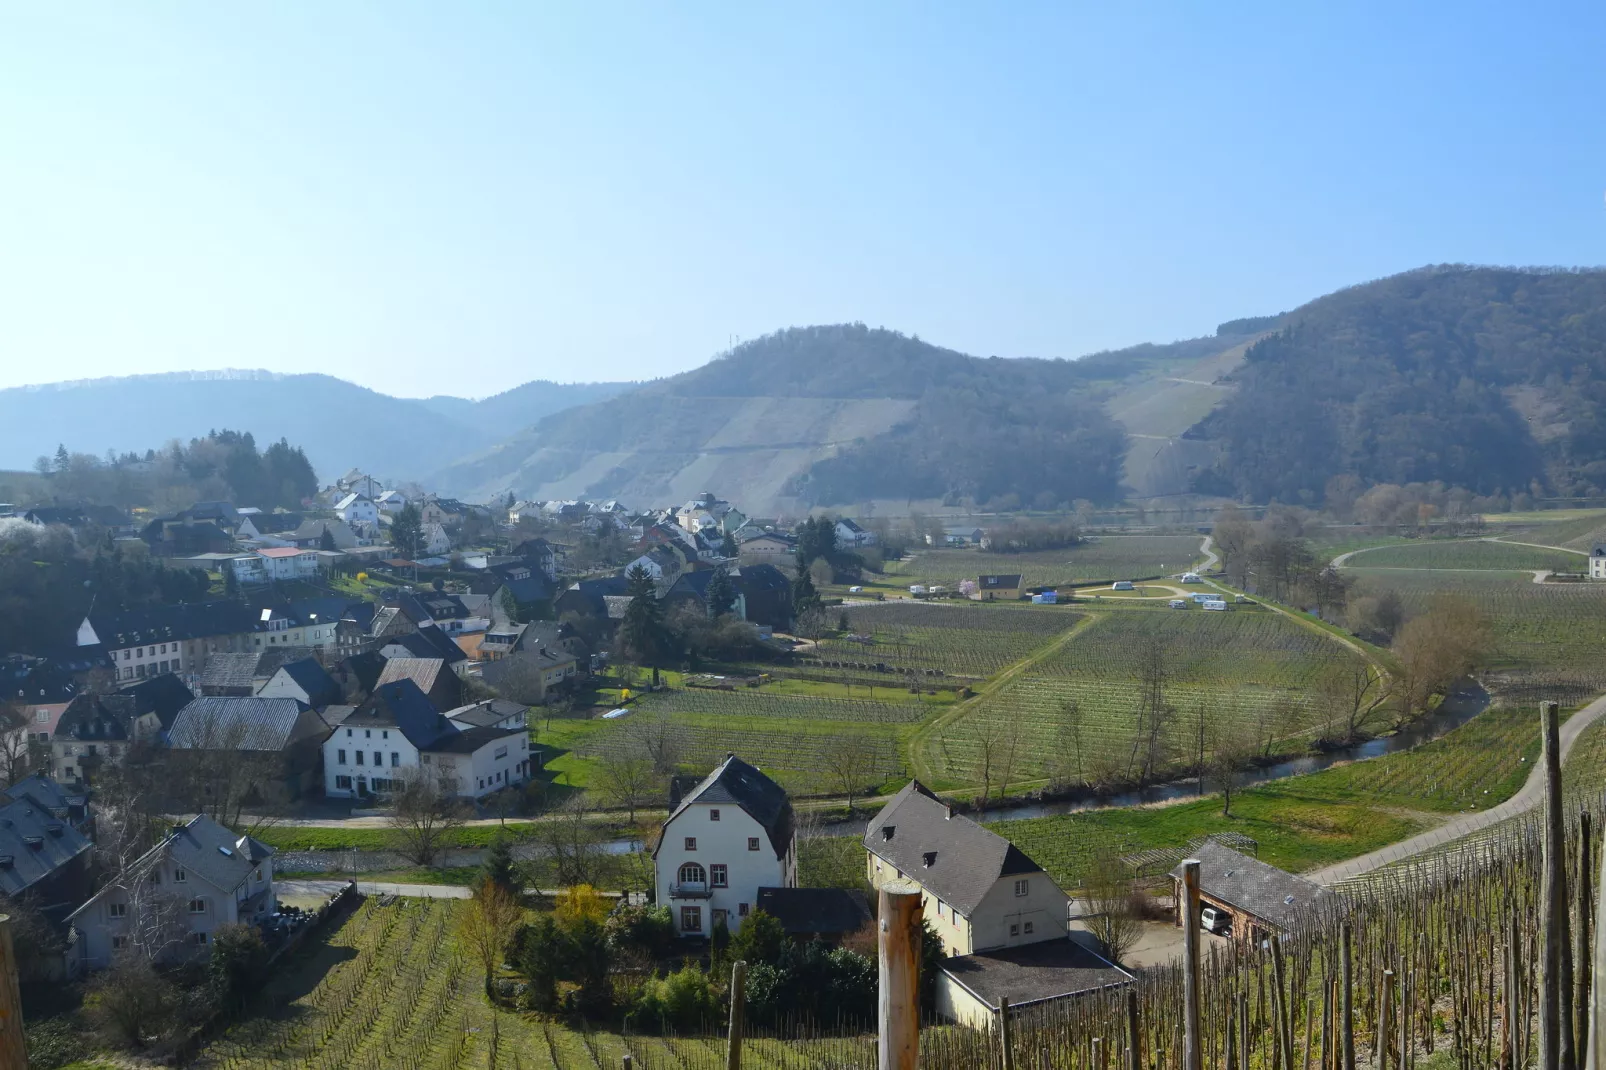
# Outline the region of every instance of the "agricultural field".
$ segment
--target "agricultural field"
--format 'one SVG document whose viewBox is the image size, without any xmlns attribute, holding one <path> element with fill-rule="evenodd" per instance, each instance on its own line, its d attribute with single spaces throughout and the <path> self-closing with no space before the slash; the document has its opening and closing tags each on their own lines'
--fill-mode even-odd
<svg viewBox="0 0 1606 1070">
<path fill-rule="evenodd" d="M 1399 593 L 1409 613 L 1423 610 L 1438 596 L 1451 595 L 1469 600 L 1486 614 L 1496 635 L 1490 687 L 1506 704 L 1534 706 L 1544 698 L 1574 706 L 1606 689 L 1606 664 L 1599 655 L 1606 642 L 1606 583 L 1534 584 L 1529 573 L 1506 571 L 1404 571 L 1346 567 L 1345 572 L 1358 580 L 1356 594 L 1389 589 Z"/>
<path fill-rule="evenodd" d="M 1579 571 L 1585 560 L 1576 553 L 1481 540 L 1417 540 L 1406 544 L 1390 545 L 1364 550 L 1349 559 L 1347 564 L 1371 569 L 1388 568 L 1444 570 L 1492 570 L 1543 569 L 1553 571 Z"/>
<path fill-rule="evenodd" d="M 992 751 L 991 780 L 995 788 L 1003 775 L 1015 784 L 1058 777 L 1104 779 L 1127 774 L 1138 716 L 1138 672 L 1140 659 L 1153 642 L 1161 644 L 1166 675 L 1165 699 L 1175 712 L 1166 735 L 1171 755 L 1179 758 L 1190 750 L 1202 708 L 1209 732 L 1229 729 L 1275 752 L 1283 741 L 1308 734 L 1322 719 L 1318 681 L 1333 670 L 1361 665 L 1360 658 L 1332 640 L 1277 613 L 1257 607 L 1238 607 L 1227 613 L 1170 610 L 1160 606 L 1110 606 L 1092 615 L 1087 625 L 968 706 L 956 717 L 922 733 L 920 757 L 938 783 L 981 784 L 985 753 Z M 1070 716 L 1072 703 L 1079 709 L 1080 725 Z"/>
<path fill-rule="evenodd" d="M 1078 616 L 1068 608 L 959 602 L 919 602 L 905 601 L 848 607 L 845 611 L 853 639 L 837 637 L 822 639 L 815 653 L 807 656 L 826 667 L 885 664 L 893 671 L 971 678 L 987 677 L 1030 655 L 1075 624 Z"/>
<path fill-rule="evenodd" d="M 719 1037 L 655 1037 L 573 1029 L 563 1024 L 492 1007 L 485 999 L 479 969 L 456 943 L 455 924 L 463 904 L 452 900 L 400 900 L 386 907 L 371 898 L 270 980 L 259 995 L 249 1020 L 232 1028 L 202 1051 L 191 1065 L 209 1070 L 586 1070 L 620 1066 L 627 1053 L 642 1070 L 714 1070 L 725 1066 L 725 1044 Z M 873 1038 L 851 1036 L 786 1042 L 758 1038 L 745 1046 L 742 1064 L 763 1070 L 874 1064 Z"/>
<path fill-rule="evenodd" d="M 905 583 L 933 583 L 954 587 L 962 580 L 993 573 L 1020 574 L 1026 586 L 1065 585 L 1179 573 L 1201 560 L 1200 535 L 1108 535 L 1091 537 L 1086 543 L 1069 549 L 1015 554 L 993 554 L 974 549 L 920 549 L 903 561 L 888 563 L 888 577 L 896 576 Z"/>
</svg>

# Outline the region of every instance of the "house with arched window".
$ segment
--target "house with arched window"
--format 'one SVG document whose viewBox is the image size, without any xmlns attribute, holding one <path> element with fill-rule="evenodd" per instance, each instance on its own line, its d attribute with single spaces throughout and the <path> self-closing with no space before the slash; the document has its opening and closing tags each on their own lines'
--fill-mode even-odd
<svg viewBox="0 0 1606 1070">
<path fill-rule="evenodd" d="M 687 937 L 709 937 L 721 920 L 733 934 L 757 906 L 760 888 L 796 888 L 797 868 L 792 810 L 786 791 L 759 770 L 732 755 L 681 799 L 665 823 L 654 855 L 658 903 L 670 907 L 678 934 Z"/>
</svg>

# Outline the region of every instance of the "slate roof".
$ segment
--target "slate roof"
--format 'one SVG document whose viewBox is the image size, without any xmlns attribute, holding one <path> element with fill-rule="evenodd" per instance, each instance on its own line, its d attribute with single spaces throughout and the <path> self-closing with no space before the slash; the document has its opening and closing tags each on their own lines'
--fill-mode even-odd
<svg viewBox="0 0 1606 1070">
<path fill-rule="evenodd" d="M 307 703 L 314 706 L 323 706 L 340 701 L 342 694 L 341 688 L 316 659 L 309 657 L 286 663 L 277 671 L 286 675 L 308 695 Z"/>
<path fill-rule="evenodd" d="M 693 804 L 711 804 L 728 803 L 738 806 L 765 828 L 778 859 L 784 857 L 793 840 L 793 813 L 787 793 L 779 785 L 756 768 L 731 754 L 694 789 L 684 797 L 666 821 L 666 826 Z"/>
<path fill-rule="evenodd" d="M 1013 1009 L 1034 1003 L 1130 984 L 1134 979 L 1132 975 L 1073 939 L 1051 939 L 1012 948 L 944 959 L 941 970 L 992 1009 L 1000 1007 L 1000 997 L 1007 997 Z"/>
<path fill-rule="evenodd" d="M 410 678 L 418 685 L 419 689 L 427 694 L 434 688 L 442 672 L 449 671 L 441 658 L 420 658 L 396 657 L 387 661 L 378 679 L 378 686 Z"/>
<path fill-rule="evenodd" d="M 210 655 L 198 682 L 202 688 L 254 689 L 259 654 L 251 652 L 221 652 Z"/>
<path fill-rule="evenodd" d="M 862 842 L 868 851 L 887 862 L 968 917 L 1001 877 L 1042 872 L 1041 867 L 1011 842 L 963 816 L 957 814 L 914 779 L 872 819 Z"/>
<path fill-rule="evenodd" d="M 1005 589 L 1014 590 L 1021 587 L 1021 576 L 1017 574 L 980 575 L 978 587 L 983 591 Z"/>
<path fill-rule="evenodd" d="M 133 696 L 121 694 L 104 695 L 84 694 L 73 699 L 60 716 L 53 739 L 67 738 L 83 742 L 124 741 L 129 740 L 133 721 L 139 715 L 137 699 Z"/>
<path fill-rule="evenodd" d="M 1305 911 L 1333 895 L 1329 890 L 1301 877 L 1291 874 L 1213 841 L 1206 841 L 1189 855 L 1200 860 L 1200 893 L 1280 928 L 1287 928 Z M 1183 868 L 1179 864 L 1171 875 L 1180 880 Z"/>
<path fill-rule="evenodd" d="M 362 691 L 366 693 L 374 691 L 387 659 L 376 651 L 369 651 L 348 657 L 342 663 L 342 667 L 355 678 Z"/>
<path fill-rule="evenodd" d="M 254 633 L 262 630 L 261 623 L 244 603 L 231 600 L 217 600 L 202 602 L 142 607 L 134 610 L 94 610 L 88 615 L 89 623 L 103 646 L 109 650 L 161 642 Z"/>
<path fill-rule="evenodd" d="M 469 704 L 447 712 L 445 716 L 452 721 L 472 727 L 494 726 L 514 716 L 527 715 L 528 707 L 523 704 L 499 698 Z"/>
<path fill-rule="evenodd" d="M 840 934 L 855 932 L 871 921 L 871 912 L 866 895 L 863 891 L 835 888 L 800 888 L 760 887 L 757 894 L 756 908 L 776 918 L 789 935 Z"/>
<path fill-rule="evenodd" d="M 167 856 L 173 863 L 224 892 L 232 892 L 245 882 L 259 862 L 273 854 L 274 849 L 247 835 L 238 835 L 204 815 L 199 815 L 172 829 L 166 839 L 140 857 L 130 868 L 136 873 L 154 858 Z M 68 916 L 75 917 L 104 895 L 104 889 Z"/>
<path fill-rule="evenodd" d="M 455 732 L 425 694 L 410 678 L 378 686 L 368 700 L 343 722 L 342 727 L 395 727 L 419 750 L 428 750 L 433 742 L 445 733 Z"/>
<path fill-rule="evenodd" d="M 439 658 L 450 664 L 465 660 L 467 656 L 439 627 L 431 625 L 421 628 L 416 628 L 402 635 L 389 637 L 384 640 L 383 646 L 399 645 L 417 658 Z"/>
<path fill-rule="evenodd" d="M 761 563 L 742 566 L 730 573 L 731 581 L 742 594 L 749 596 L 762 592 L 790 591 L 790 582 L 784 573 L 774 565 Z"/>
<path fill-rule="evenodd" d="M 225 697 L 199 697 L 180 712 L 169 733 L 170 745 L 176 749 L 222 749 L 276 752 L 322 730 L 322 721 L 304 705 L 291 698 Z"/>
<path fill-rule="evenodd" d="M 524 734 L 528 730 L 521 728 L 511 728 L 505 729 L 492 726 L 475 726 L 456 731 L 451 731 L 436 738 L 434 742 L 424 749 L 432 753 L 448 753 L 471 754 L 487 744 L 500 740 L 514 738 Z"/>
<path fill-rule="evenodd" d="M 261 533 L 265 535 L 293 531 L 299 528 L 305 520 L 300 513 L 280 512 L 256 515 L 252 517 L 252 525 Z"/>
<path fill-rule="evenodd" d="M 87 521 L 82 509 L 68 507 L 36 507 L 23 514 L 24 519 L 42 525 L 51 525 L 56 524 L 77 527 L 83 526 Z"/>
<path fill-rule="evenodd" d="M 65 818 L 55 814 L 33 797 L 31 792 L 19 792 L 11 801 L 0 807 L 0 893 L 16 896 L 51 876 L 93 848 L 90 841 Z"/>
<path fill-rule="evenodd" d="M 14 698 L 26 704 L 51 704 L 69 702 L 78 692 L 71 670 L 56 659 L 14 654 L 0 659 L 0 698 Z"/>
<path fill-rule="evenodd" d="M 158 675 L 120 689 L 120 693 L 133 696 L 137 702 L 139 714 L 155 713 L 164 731 L 170 729 L 178 713 L 196 697 L 177 675 L 171 672 Z"/>
</svg>

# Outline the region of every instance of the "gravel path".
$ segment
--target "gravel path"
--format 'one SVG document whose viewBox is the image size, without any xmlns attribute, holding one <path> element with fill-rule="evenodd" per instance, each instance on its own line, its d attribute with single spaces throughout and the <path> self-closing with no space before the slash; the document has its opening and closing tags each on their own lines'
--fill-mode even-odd
<svg viewBox="0 0 1606 1070">
<path fill-rule="evenodd" d="M 1439 827 L 1362 856 L 1302 875 L 1318 884 L 1331 885 L 1366 874 L 1391 864 L 1448 844 L 1517 816 L 1537 806 L 1542 801 L 1544 772 L 1542 763 L 1536 762 L 1521 790 L 1509 799 L 1488 810 L 1457 816 Z M 1606 714 L 1606 696 L 1594 701 L 1569 718 L 1560 728 L 1561 759 L 1564 763 L 1574 743 L 1583 731 Z"/>
</svg>

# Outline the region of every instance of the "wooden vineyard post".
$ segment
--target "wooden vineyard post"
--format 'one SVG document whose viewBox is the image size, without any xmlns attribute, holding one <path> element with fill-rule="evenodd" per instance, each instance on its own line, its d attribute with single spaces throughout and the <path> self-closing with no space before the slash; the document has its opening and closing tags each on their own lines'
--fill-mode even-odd
<svg viewBox="0 0 1606 1070">
<path fill-rule="evenodd" d="M 1565 853 L 1559 744 L 1559 705 L 1552 701 L 1541 702 L 1541 727 L 1544 780 L 1540 902 L 1541 965 L 1539 1007 L 1539 1070 L 1572 1070 L 1571 1031 L 1567 1023 L 1569 993 L 1562 993 L 1562 960 L 1566 943 L 1567 907 L 1565 891 Z"/>
<path fill-rule="evenodd" d="M 1184 978 L 1184 1025 L 1182 1070 L 1202 1070 L 1200 1007 L 1200 860 L 1187 858 L 1181 864 L 1183 876 Z"/>
<path fill-rule="evenodd" d="M 1136 992 L 1129 987 L 1126 992 L 1127 1061 L 1125 1070 L 1142 1070 L 1138 1004 Z"/>
<path fill-rule="evenodd" d="M 910 880 L 887 881 L 879 891 L 879 919 L 878 1070 L 916 1070 L 919 1052 L 921 895 L 919 885 Z"/>
<path fill-rule="evenodd" d="M 11 919 L 9 915 L 0 914 L 0 1067 L 27 1068 L 28 1061 L 20 994 L 20 985 L 15 957 Z"/>
<path fill-rule="evenodd" d="M 1587 1055 L 1585 1061 L 1585 1070 L 1606 1070 L 1606 848 L 1601 851 L 1601 866 L 1596 883 L 1597 900 L 1595 904 L 1594 939 L 1587 1034 Z"/>
<path fill-rule="evenodd" d="M 1578 1064 L 1582 1064 L 1586 1057 L 1591 980 L 1590 935 L 1590 917 L 1593 898 L 1591 880 L 1593 873 L 1591 863 L 1591 818 L 1587 809 L 1579 813 L 1579 843 L 1576 888 L 1573 1018 L 1576 1040 L 1575 1052 Z"/>
<path fill-rule="evenodd" d="M 1012 1047 L 1012 1041 L 1010 1019 L 1010 1005 L 1007 997 L 1001 995 L 998 1010 L 998 1033 L 1001 1050 L 1002 1064 L 1003 1070 L 1015 1070 L 1015 1064 Z"/>
<path fill-rule="evenodd" d="M 1274 1027 L 1284 1070 L 1294 1070 L 1291 1013 L 1289 995 L 1285 979 L 1285 971 L 1281 935 L 1274 932 L 1271 937 L 1271 944 L 1273 960 L 1273 979 L 1275 990 L 1274 1011 L 1275 1018 Z"/>
<path fill-rule="evenodd" d="M 730 1006 L 726 1070 L 740 1070 L 744 1029 L 746 961 L 738 961 L 733 964 L 730 991 Z"/>
<path fill-rule="evenodd" d="M 634 1062 L 632 1054 L 627 1053 L 622 1056 L 622 1070 L 634 1070 Z"/>
<path fill-rule="evenodd" d="M 1389 1049 L 1392 1041 L 1390 1025 L 1395 975 L 1393 969 L 1385 969 L 1382 978 L 1382 984 L 1377 1017 L 1377 1033 L 1374 1053 L 1376 1070 L 1387 1070 Z"/>
<path fill-rule="evenodd" d="M 1341 1070 L 1356 1070 L 1353 1028 L 1352 934 L 1350 922 L 1346 920 L 1341 925 L 1341 947 L 1340 1004 L 1338 1012 L 1340 1018 Z"/>
</svg>

